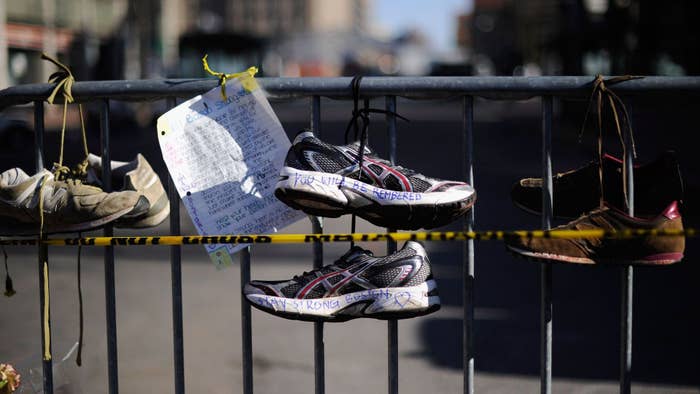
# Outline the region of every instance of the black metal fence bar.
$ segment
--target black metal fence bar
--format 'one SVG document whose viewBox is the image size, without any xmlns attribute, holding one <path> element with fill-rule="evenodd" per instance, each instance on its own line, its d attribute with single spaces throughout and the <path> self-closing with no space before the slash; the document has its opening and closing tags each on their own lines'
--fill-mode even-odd
<svg viewBox="0 0 700 394">
<path fill-rule="evenodd" d="M 106 314 L 107 338 L 108 362 L 108 382 L 110 394 L 116 394 L 119 392 L 118 385 L 118 365 L 117 346 L 116 313 L 115 277 L 114 254 L 114 247 L 105 247 L 104 254 L 105 286 Z M 110 116 L 109 103 L 109 99 L 101 100 L 100 113 L 100 138 L 101 150 L 103 189 L 106 192 L 111 192 L 111 167 L 109 164 L 111 160 L 109 114 Z M 103 236 L 113 236 L 113 227 L 111 223 L 104 226 Z"/>
<path fill-rule="evenodd" d="M 474 390 L 474 284 L 475 277 L 474 256 L 474 239 L 466 240 L 464 252 L 463 264 L 463 330 L 462 334 L 463 340 L 463 393 L 472 394 Z M 474 188 L 473 163 L 473 97 L 467 96 L 463 97 L 462 147 L 463 159 L 462 178 Z M 466 217 L 464 223 L 464 231 L 472 231 L 475 217 L 475 206 Z"/>
<path fill-rule="evenodd" d="M 44 111 L 43 100 L 36 100 L 34 103 L 34 112 L 35 134 L 35 144 L 34 148 L 35 158 L 35 167 L 37 171 L 42 171 L 44 168 L 43 152 L 44 148 Z"/>
<path fill-rule="evenodd" d="M 541 263 L 540 295 L 541 317 L 541 346 L 540 350 L 541 376 L 541 394 L 551 394 L 552 368 L 552 270 L 551 263 Z M 542 190 L 542 227 L 546 230 L 550 229 L 553 210 L 553 185 L 552 178 L 551 145 L 553 106 L 553 96 L 542 96 L 542 103 Z"/>
<path fill-rule="evenodd" d="M 46 341 L 48 339 L 48 346 L 49 354 L 51 350 L 50 311 L 50 304 L 47 297 L 49 289 L 48 282 L 49 275 L 48 268 L 48 246 L 41 243 L 38 247 L 38 263 L 41 331 L 42 339 L 41 337 L 42 371 L 43 371 L 42 378 L 43 388 L 45 393 L 53 393 L 53 373 L 52 360 L 45 357 Z M 35 138 L 35 160 L 37 172 L 42 171 L 44 167 L 43 163 L 44 133 L 44 110 L 43 101 L 36 100 L 34 104 Z"/>
<path fill-rule="evenodd" d="M 621 289 L 621 325 L 620 329 L 621 333 L 620 364 L 620 392 L 624 394 L 631 393 L 632 350 L 633 308 L 633 285 L 634 271 L 632 266 L 629 265 L 622 268 Z M 630 216 L 634 216 L 634 187 L 633 164 L 633 149 L 625 149 L 624 163 L 626 174 L 626 182 L 628 213 Z M 628 129 L 624 136 L 625 146 L 631 147 L 631 130 Z"/>
<path fill-rule="evenodd" d="M 174 392 L 177 394 L 184 394 L 185 390 L 184 369 L 184 344 L 183 321 L 182 289 L 181 246 L 173 244 L 170 248 L 171 277 L 172 295 L 173 327 L 173 338 Z M 181 235 L 179 204 L 179 196 L 172 179 L 168 176 L 168 197 L 170 201 L 170 234 L 177 235 Z"/>
<path fill-rule="evenodd" d="M 175 245 L 170 247 L 171 278 L 172 294 L 173 328 L 173 351 L 174 373 L 174 392 L 177 394 L 185 394 L 184 365 L 184 344 L 183 321 L 182 289 L 181 246 Z M 170 215 L 169 222 L 170 234 L 177 235 L 181 235 L 180 218 L 180 199 L 176 188 L 170 176 L 168 176 L 168 198 L 170 205 Z M 170 97 L 165 101 L 169 109 L 175 107 L 176 101 L 175 97 Z"/>
<path fill-rule="evenodd" d="M 315 394 L 321 394 L 325 393 L 325 357 L 324 334 L 324 324 L 321 322 L 314 322 L 314 356 L 315 390 Z M 319 95 L 311 97 L 311 111 L 310 126 L 315 135 L 320 136 L 320 121 L 321 117 L 320 112 L 321 108 Z M 320 269 L 323 265 L 323 244 L 317 240 L 313 245 L 313 269 Z M 323 222 L 321 217 L 313 216 L 308 216 L 312 224 L 312 232 L 318 234 L 323 233 Z"/>
<path fill-rule="evenodd" d="M 253 367 L 252 344 L 252 330 L 251 307 L 245 297 L 241 295 L 241 325 L 242 329 L 241 333 L 242 339 L 242 367 L 243 389 L 244 394 L 253 394 Z M 241 290 L 250 280 L 250 265 L 251 261 L 250 246 L 247 246 L 239 252 L 240 260 L 240 280 Z"/>
<path fill-rule="evenodd" d="M 397 320 L 388 320 L 387 325 L 388 351 L 388 390 L 389 394 L 398 394 L 398 324 Z M 396 133 L 397 129 L 396 122 L 396 116 L 392 115 L 396 112 L 396 96 L 389 95 L 385 97 L 385 109 L 389 111 L 386 115 L 387 132 L 388 140 L 388 154 L 391 165 L 395 164 L 396 156 L 396 146 L 397 138 Z M 387 253 L 391 254 L 397 251 L 397 241 L 387 240 Z M 392 232 L 397 231 L 388 227 L 387 231 Z"/>
<path fill-rule="evenodd" d="M 633 309 L 633 267 L 629 265 L 622 268 L 621 293 L 621 321 L 620 326 L 621 336 L 620 359 L 620 393 L 627 394 L 631 393 L 632 350 L 632 331 Z"/>
<path fill-rule="evenodd" d="M 41 330 L 42 338 L 41 340 L 42 348 L 41 352 L 42 360 L 43 382 L 44 392 L 49 393 L 53 393 L 53 367 L 52 358 L 47 356 L 46 351 L 52 354 L 51 337 L 50 304 L 48 296 L 50 290 L 49 286 L 48 245 L 38 245 L 38 262 L 40 307 L 41 311 Z"/>
</svg>

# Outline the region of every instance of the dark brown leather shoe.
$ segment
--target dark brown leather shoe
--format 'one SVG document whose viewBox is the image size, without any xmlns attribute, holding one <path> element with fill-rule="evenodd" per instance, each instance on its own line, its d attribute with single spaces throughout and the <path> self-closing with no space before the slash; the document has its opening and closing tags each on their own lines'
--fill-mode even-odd
<svg viewBox="0 0 700 394">
<path fill-rule="evenodd" d="M 653 217 L 666 207 L 673 201 L 683 201 L 683 184 L 677 160 L 673 151 L 667 151 L 651 163 L 634 167 L 635 216 L 644 217 Z M 555 217 L 572 219 L 584 214 L 598 207 L 600 202 L 600 186 L 598 178 L 598 161 L 593 161 L 584 167 L 555 175 L 553 179 L 553 191 L 554 195 L 553 208 Z M 603 157 L 603 176 L 605 199 L 610 205 L 620 208 L 625 207 L 622 173 L 622 161 L 606 153 Z M 540 215 L 542 203 L 542 178 L 525 178 L 515 183 L 511 191 L 511 197 L 514 204 L 525 211 Z"/>
<path fill-rule="evenodd" d="M 627 239 L 583 238 L 579 239 L 541 238 L 515 238 L 506 240 L 506 248 L 519 255 L 540 260 L 550 260 L 569 263 L 586 264 L 618 264 L 663 265 L 675 263 L 683 259 L 685 236 L 654 236 L 648 235 Z M 617 209 L 608 206 L 594 211 L 556 229 L 583 230 L 600 229 L 608 231 L 636 230 L 640 229 L 651 230 L 682 230 L 683 226 L 676 202 L 672 202 L 660 215 L 651 219 L 644 219 L 632 217 Z"/>
</svg>

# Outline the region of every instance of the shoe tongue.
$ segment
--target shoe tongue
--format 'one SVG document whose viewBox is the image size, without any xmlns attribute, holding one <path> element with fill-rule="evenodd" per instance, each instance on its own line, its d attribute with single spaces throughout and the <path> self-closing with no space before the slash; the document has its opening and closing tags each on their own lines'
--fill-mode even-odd
<svg viewBox="0 0 700 394">
<path fill-rule="evenodd" d="M 307 138 L 315 138 L 314 133 L 308 130 L 303 130 L 297 134 L 292 143 L 294 145 L 302 141 Z"/>
<path fill-rule="evenodd" d="M 88 167 L 87 172 L 87 176 L 85 182 L 85 183 L 89 185 L 93 185 L 101 187 L 102 183 L 99 174 L 97 174 L 95 168 L 91 167 Z"/>
<path fill-rule="evenodd" d="M 111 168 L 112 190 L 122 190 L 124 187 L 124 179 L 128 172 L 132 171 L 139 166 L 138 154 L 136 159 L 130 162 L 126 162 L 113 160 L 110 163 Z M 92 185 L 103 188 L 104 184 L 102 181 L 102 158 L 91 153 L 88 156 L 89 167 L 88 166 L 85 184 Z"/>
<path fill-rule="evenodd" d="M 361 143 L 359 142 L 361 141 L 356 141 L 348 145 L 346 146 L 348 146 L 359 152 Z M 365 147 L 364 154 L 374 154 L 373 150 L 368 146 L 366 144 Z"/>
<path fill-rule="evenodd" d="M 351 265 L 355 259 L 364 256 L 373 256 L 373 253 L 358 246 L 353 246 L 350 250 L 340 257 L 336 264 L 341 267 L 343 267 Z"/>
<path fill-rule="evenodd" d="M 101 157 L 91 153 L 89 153 L 87 158 L 88 160 L 89 168 L 95 169 L 99 171 L 100 170 L 101 170 L 102 165 Z"/>
</svg>

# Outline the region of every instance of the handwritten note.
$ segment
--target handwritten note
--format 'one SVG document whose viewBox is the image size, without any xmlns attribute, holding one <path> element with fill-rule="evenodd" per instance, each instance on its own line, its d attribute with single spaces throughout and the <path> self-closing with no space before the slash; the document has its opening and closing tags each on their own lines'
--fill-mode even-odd
<svg viewBox="0 0 700 394">
<path fill-rule="evenodd" d="M 186 101 L 161 116 L 157 123 L 159 141 L 164 160 L 184 205 L 200 235 L 231 234 L 262 234 L 274 232 L 302 218 L 302 214 L 281 203 L 274 195 L 274 188 L 290 143 L 274 111 L 251 75 L 245 74 L 239 78 L 229 80 L 226 86 L 227 100 L 222 99 L 220 87 Z M 218 268 L 232 264 L 232 255 L 247 245 L 206 245 L 205 248 Z"/>
</svg>

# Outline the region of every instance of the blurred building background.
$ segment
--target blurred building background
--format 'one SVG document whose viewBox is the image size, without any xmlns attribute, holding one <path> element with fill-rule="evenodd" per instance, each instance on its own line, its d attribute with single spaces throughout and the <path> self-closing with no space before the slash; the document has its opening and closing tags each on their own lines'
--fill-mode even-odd
<svg viewBox="0 0 700 394">
<path fill-rule="evenodd" d="M 700 71 L 700 63 L 693 50 L 700 44 L 700 29 L 694 19 L 700 8 L 699 2 L 687 0 L 668 2 L 649 0 L 535 0 L 523 2 L 504 0 L 474 0 L 473 13 L 461 17 L 472 27 L 461 30 L 460 45 L 473 54 L 472 62 L 480 74 L 511 75 L 588 75 L 592 74 L 697 75 Z"/>
<path fill-rule="evenodd" d="M 124 79 L 204 76 L 199 59 L 206 53 L 221 70 L 240 70 L 256 63 L 264 76 L 334 76 L 361 73 L 369 75 L 548 75 L 619 74 L 626 73 L 668 75 L 699 74 L 700 60 L 694 53 L 700 43 L 700 28 L 694 20 L 700 9 L 698 2 L 690 0 L 667 2 L 647 0 L 464 0 L 462 10 L 452 15 L 452 48 L 437 51 L 431 44 L 432 26 L 446 22 L 425 20 L 422 26 L 387 33 L 381 17 L 372 19 L 374 9 L 381 0 L 25 0 L 0 2 L 0 87 L 24 83 L 46 81 L 51 68 L 38 59 L 41 52 L 53 54 L 70 64 L 78 79 Z M 392 2 L 395 15 L 417 11 L 411 2 Z"/>
</svg>

